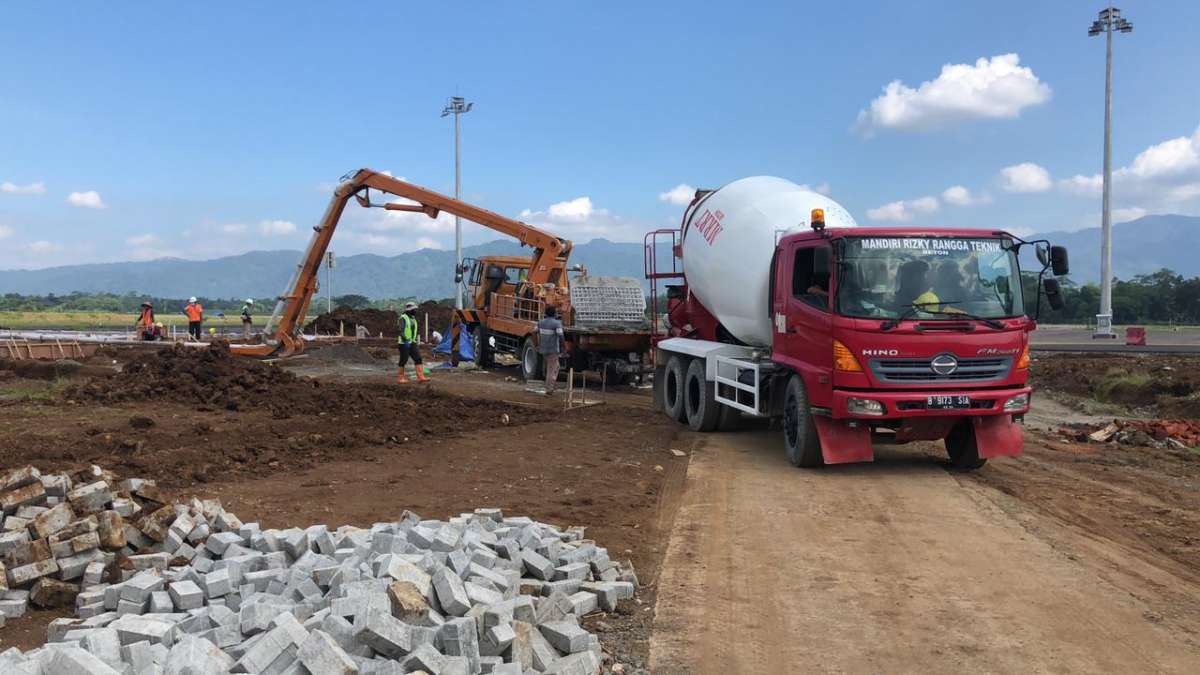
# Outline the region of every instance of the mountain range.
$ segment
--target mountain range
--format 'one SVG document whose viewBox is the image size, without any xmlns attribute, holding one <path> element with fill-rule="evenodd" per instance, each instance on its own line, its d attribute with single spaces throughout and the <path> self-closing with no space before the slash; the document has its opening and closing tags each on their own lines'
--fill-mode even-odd
<svg viewBox="0 0 1200 675">
<path fill-rule="evenodd" d="M 192 295 L 213 298 L 272 297 L 282 293 L 299 261 L 300 251 L 259 251 L 208 260 L 159 259 L 151 261 L 72 265 L 32 270 L 0 270 L 0 292 L 37 295 L 79 292 L 124 294 L 129 292 L 151 294 L 157 297 L 185 298 Z M 453 296 L 454 251 L 425 249 L 394 256 L 362 254 L 337 257 L 332 276 L 333 295 L 359 294 L 374 298 L 416 297 L 428 300 Z M 592 274 L 643 277 L 641 244 L 597 240 L 575 245 L 570 261 L 584 265 Z M 512 241 L 499 240 L 463 248 L 464 258 L 491 255 L 529 255 L 532 251 Z M 323 287 L 327 279 L 323 268 L 320 281 Z"/>
<path fill-rule="evenodd" d="M 240 255 L 200 261 L 169 258 L 150 261 L 75 265 L 32 270 L 0 270 L 0 293 L 42 294 L 66 294 L 71 292 L 146 293 L 161 297 L 272 297 L 283 291 L 300 256 L 299 251 L 254 251 Z M 371 254 L 352 255 L 338 258 L 332 279 L 334 295 L 355 293 L 374 298 L 410 297 L 439 298 L 453 296 L 453 251 L 426 249 L 389 257 Z M 1154 214 L 1113 227 L 1113 274 L 1123 279 L 1167 267 L 1187 277 L 1200 275 L 1200 217 Z M 585 265 L 592 274 L 643 277 L 642 244 L 595 239 L 575 246 L 571 261 Z M 1073 280 L 1080 283 L 1099 281 L 1099 227 L 1069 232 L 1051 232 L 1041 236 L 1069 248 Z M 505 239 L 463 248 L 465 257 L 530 254 L 530 250 Z"/>
</svg>

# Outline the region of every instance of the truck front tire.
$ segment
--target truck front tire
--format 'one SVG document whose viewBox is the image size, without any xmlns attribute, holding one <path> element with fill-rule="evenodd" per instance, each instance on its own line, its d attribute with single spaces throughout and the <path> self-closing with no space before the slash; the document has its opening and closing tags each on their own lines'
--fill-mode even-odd
<svg viewBox="0 0 1200 675">
<path fill-rule="evenodd" d="M 537 348 L 532 337 L 527 337 L 523 344 L 520 356 L 522 374 L 525 381 L 538 381 L 544 378 L 544 364 L 540 353 L 538 353 Z"/>
<path fill-rule="evenodd" d="M 684 401 L 685 381 L 689 358 L 677 354 L 671 356 L 668 360 L 665 372 L 663 387 L 663 404 L 664 412 L 670 417 L 680 422 L 686 422 L 687 418 Z"/>
<path fill-rule="evenodd" d="M 945 444 L 951 465 L 954 469 L 962 471 L 970 471 L 980 468 L 986 464 L 987 459 L 979 457 L 974 423 L 968 418 L 957 424 L 945 438 Z"/>
<path fill-rule="evenodd" d="M 823 456 L 802 378 L 796 373 L 788 381 L 785 391 L 783 421 L 785 445 L 789 461 L 795 466 L 808 468 L 824 466 Z"/>
<path fill-rule="evenodd" d="M 693 359 L 687 368 L 684 380 L 684 393 L 683 397 L 687 421 L 691 430 L 699 432 L 712 432 L 717 426 L 723 406 L 715 400 L 714 383 L 706 381 L 706 362 L 702 359 Z"/>
</svg>

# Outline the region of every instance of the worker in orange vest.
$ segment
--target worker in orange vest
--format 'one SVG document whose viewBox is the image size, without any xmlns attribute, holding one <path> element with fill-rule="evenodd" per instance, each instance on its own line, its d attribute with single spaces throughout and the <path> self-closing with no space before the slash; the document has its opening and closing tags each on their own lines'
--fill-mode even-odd
<svg viewBox="0 0 1200 675">
<path fill-rule="evenodd" d="M 137 326 L 141 334 L 141 339 L 146 340 L 155 340 L 154 330 L 155 324 L 155 316 L 152 303 L 144 301 L 141 305 L 140 315 L 137 324 Z"/>
<path fill-rule="evenodd" d="M 185 306 L 184 310 L 189 322 L 188 331 L 193 340 L 200 341 L 202 332 L 203 309 L 195 296 L 189 297 L 189 303 Z"/>
</svg>

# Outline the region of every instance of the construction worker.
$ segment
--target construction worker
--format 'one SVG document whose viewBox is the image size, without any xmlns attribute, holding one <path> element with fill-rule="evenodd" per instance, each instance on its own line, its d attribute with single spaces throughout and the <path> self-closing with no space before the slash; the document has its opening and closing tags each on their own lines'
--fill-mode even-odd
<svg viewBox="0 0 1200 675">
<path fill-rule="evenodd" d="M 537 349 L 543 359 L 545 379 L 545 396 L 553 395 L 556 389 L 559 369 L 559 359 L 564 343 L 564 333 L 562 323 L 557 317 L 557 307 L 548 304 L 545 309 L 545 316 L 537 323 Z"/>
<path fill-rule="evenodd" d="M 201 341 L 202 332 L 203 310 L 196 297 L 192 296 L 183 310 L 188 319 L 189 323 L 188 333 L 191 338 L 197 341 Z"/>
<path fill-rule="evenodd" d="M 148 302 L 142 302 L 137 326 L 142 340 L 154 340 L 155 316 L 152 303 Z"/>
<path fill-rule="evenodd" d="M 425 382 L 429 379 L 425 374 L 418 344 L 419 334 L 419 324 L 415 316 L 418 307 L 416 303 L 411 301 L 406 303 L 404 310 L 400 317 L 400 334 L 398 339 L 399 357 L 399 368 L 397 378 L 397 384 L 405 384 L 409 381 L 406 375 L 406 365 L 409 359 L 412 359 L 418 382 Z"/>
<path fill-rule="evenodd" d="M 253 304 L 253 299 L 247 298 L 241 310 L 242 334 L 243 338 L 247 340 L 251 339 L 252 329 L 252 316 L 251 312 Z"/>
</svg>

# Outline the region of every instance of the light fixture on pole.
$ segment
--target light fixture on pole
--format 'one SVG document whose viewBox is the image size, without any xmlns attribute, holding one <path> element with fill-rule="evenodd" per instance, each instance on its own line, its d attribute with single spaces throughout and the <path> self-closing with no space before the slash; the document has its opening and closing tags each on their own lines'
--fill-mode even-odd
<svg viewBox="0 0 1200 675">
<path fill-rule="evenodd" d="M 473 103 L 465 101 L 464 97 L 454 96 L 449 99 L 441 114 L 442 118 L 453 113 L 455 122 L 455 199 L 461 199 L 460 120 L 461 115 L 471 110 Z M 462 235 L 460 218 L 455 215 L 455 240 L 456 278 L 460 278 L 463 273 L 462 264 Z M 455 297 L 455 306 L 459 309 L 463 309 L 463 296 L 461 283 L 456 282 Z"/>
<path fill-rule="evenodd" d="M 1111 254 L 1112 235 L 1111 228 L 1111 124 L 1112 98 L 1112 37 L 1114 31 L 1128 33 L 1132 31 L 1132 24 L 1122 17 L 1119 9 L 1110 5 L 1099 13 L 1099 19 L 1093 22 L 1088 31 L 1088 36 L 1106 35 L 1106 76 L 1105 99 L 1103 177 L 1100 308 L 1096 318 L 1095 338 L 1115 338 L 1112 328 L 1112 283 Z"/>
</svg>

